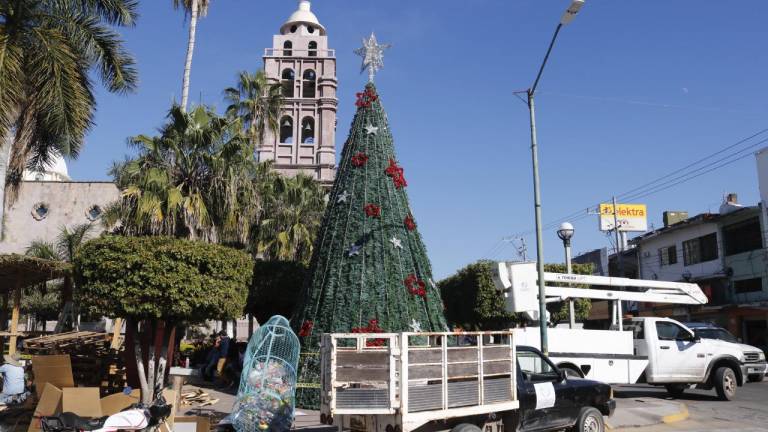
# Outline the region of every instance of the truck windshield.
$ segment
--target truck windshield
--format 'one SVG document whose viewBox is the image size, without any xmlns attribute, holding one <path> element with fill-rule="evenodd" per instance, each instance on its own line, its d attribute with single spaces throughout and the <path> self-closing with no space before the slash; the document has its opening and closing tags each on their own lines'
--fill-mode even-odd
<svg viewBox="0 0 768 432">
<path fill-rule="evenodd" d="M 739 343 L 736 337 L 735 337 L 725 329 L 695 329 L 694 331 L 696 335 L 702 338 L 707 339 L 716 339 L 725 341 L 733 343 Z"/>
</svg>

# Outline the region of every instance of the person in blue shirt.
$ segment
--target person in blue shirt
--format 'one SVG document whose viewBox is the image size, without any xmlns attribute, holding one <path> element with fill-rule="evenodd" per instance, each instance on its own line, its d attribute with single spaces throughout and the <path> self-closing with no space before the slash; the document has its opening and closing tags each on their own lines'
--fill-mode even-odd
<svg viewBox="0 0 768 432">
<path fill-rule="evenodd" d="M 24 369 L 20 362 L 20 357 L 17 353 L 12 355 L 4 355 L 5 364 L 0 367 L 0 372 L 3 378 L 3 388 L 0 394 L 0 405 L 6 405 L 24 402 L 28 394 L 25 388 L 25 384 Z"/>
</svg>

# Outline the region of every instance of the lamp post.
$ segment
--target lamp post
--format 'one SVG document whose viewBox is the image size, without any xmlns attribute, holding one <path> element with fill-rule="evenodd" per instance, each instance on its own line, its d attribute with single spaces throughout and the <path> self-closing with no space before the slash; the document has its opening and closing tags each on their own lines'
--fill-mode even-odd
<svg viewBox="0 0 768 432">
<path fill-rule="evenodd" d="M 565 253 L 566 273 L 570 274 L 572 273 L 571 252 L 571 239 L 573 236 L 575 230 L 572 224 L 568 222 L 563 222 L 557 232 L 558 236 L 563 242 Z M 569 309 L 569 328 L 575 328 L 575 314 L 574 299 L 568 299 Z"/>
<path fill-rule="evenodd" d="M 584 4 L 584 0 L 572 0 L 568 8 L 564 13 L 557 26 L 542 63 L 532 86 L 526 92 L 530 119 L 531 149 L 533 170 L 535 223 L 537 254 L 537 264 L 539 299 L 539 318 L 541 349 L 544 354 L 548 354 L 548 348 L 545 295 L 544 290 L 544 263 L 541 215 L 541 206 L 540 185 L 538 161 L 537 141 L 534 98 L 536 89 L 557 37 L 562 27 L 570 23 L 575 17 Z"/>
</svg>

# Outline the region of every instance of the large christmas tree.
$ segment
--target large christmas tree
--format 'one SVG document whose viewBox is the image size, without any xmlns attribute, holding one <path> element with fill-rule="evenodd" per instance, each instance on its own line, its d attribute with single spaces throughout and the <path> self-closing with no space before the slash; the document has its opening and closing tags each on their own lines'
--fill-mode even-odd
<svg viewBox="0 0 768 432">
<path fill-rule="evenodd" d="M 303 349 L 299 395 L 299 402 L 306 407 L 315 405 L 317 391 L 312 383 L 317 381 L 317 344 L 322 333 L 356 332 L 445 331 L 446 325 L 440 293 L 432 278 L 430 262 L 408 202 L 405 172 L 395 156 L 392 137 L 384 110 L 373 83 L 368 83 L 363 92 L 357 94 L 357 111 L 344 147 L 336 179 L 330 194 L 328 205 L 297 311 L 292 321 L 302 341 Z"/>
</svg>

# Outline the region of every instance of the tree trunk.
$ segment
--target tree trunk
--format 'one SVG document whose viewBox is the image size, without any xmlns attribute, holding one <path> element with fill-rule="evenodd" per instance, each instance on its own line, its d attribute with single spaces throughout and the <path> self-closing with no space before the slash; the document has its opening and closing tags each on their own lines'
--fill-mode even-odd
<svg viewBox="0 0 768 432">
<path fill-rule="evenodd" d="M 157 321 L 153 319 L 149 329 L 149 339 L 151 342 L 148 348 L 149 354 L 147 374 L 147 384 L 152 394 L 150 401 L 155 399 L 154 398 L 156 387 L 155 385 L 156 381 L 156 360 L 157 342 L 156 335 L 158 334 Z"/>
<path fill-rule="evenodd" d="M 193 54 L 195 42 L 196 24 L 197 24 L 199 5 L 198 6 L 199 0 L 192 0 L 191 9 L 190 24 L 188 40 L 188 44 L 183 77 L 182 92 L 181 108 L 184 113 L 187 110 L 189 87 L 191 68 Z"/>
<path fill-rule="evenodd" d="M 127 325 L 133 333 L 134 337 L 134 356 L 141 389 L 141 397 L 142 403 L 148 404 L 151 402 L 152 396 L 146 377 L 141 345 L 141 338 L 139 337 L 138 327 L 138 323 L 135 319 L 129 318 L 127 322 Z"/>
</svg>

